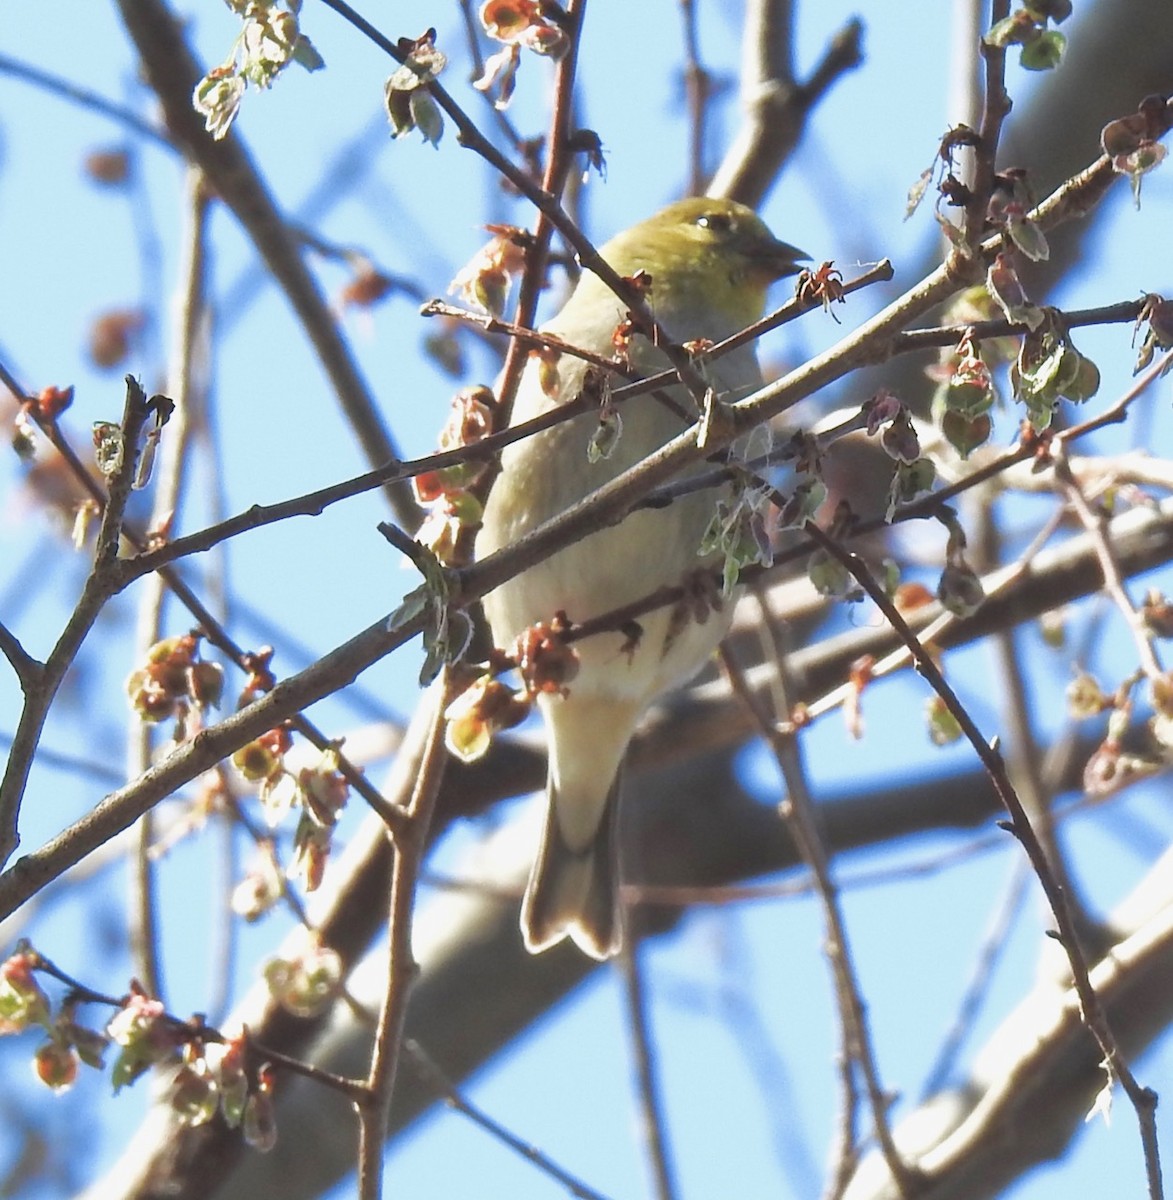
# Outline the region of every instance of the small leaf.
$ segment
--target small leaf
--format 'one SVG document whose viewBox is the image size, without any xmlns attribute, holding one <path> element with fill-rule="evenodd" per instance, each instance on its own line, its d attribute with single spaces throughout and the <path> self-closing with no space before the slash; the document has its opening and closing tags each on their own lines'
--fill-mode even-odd
<svg viewBox="0 0 1173 1200">
<path fill-rule="evenodd" d="M 325 61 L 309 39 L 303 34 L 298 38 L 292 53 L 292 59 L 308 71 L 312 72 L 325 68 Z"/>
<path fill-rule="evenodd" d="M 413 621 L 428 607 L 430 592 L 427 584 L 422 584 L 406 595 L 401 603 L 390 615 L 387 620 L 387 632 L 395 633 Z"/>
<path fill-rule="evenodd" d="M 619 413 L 613 410 L 600 414 L 599 422 L 588 443 L 587 450 L 587 461 L 593 464 L 610 458 L 618 444 L 622 433 L 622 420 Z"/>
<path fill-rule="evenodd" d="M 1020 62 L 1023 68 L 1032 71 L 1047 71 L 1058 67 L 1064 56 L 1067 44 L 1066 36 L 1057 30 L 1047 30 L 1021 48 Z"/>
<path fill-rule="evenodd" d="M 444 131 L 444 122 L 442 112 L 431 93 L 421 88 L 409 93 L 409 107 L 417 127 L 426 142 L 438 148 Z"/>
<path fill-rule="evenodd" d="M 905 222 L 913 215 L 923 199 L 932 180 L 934 167 L 928 167 L 919 177 L 908 191 L 904 218 Z"/>
<path fill-rule="evenodd" d="M 1007 223 L 1007 233 L 1020 251 L 1033 261 L 1046 261 L 1049 257 L 1049 246 L 1043 232 L 1036 223 L 1023 217 L 1011 217 Z"/>
</svg>

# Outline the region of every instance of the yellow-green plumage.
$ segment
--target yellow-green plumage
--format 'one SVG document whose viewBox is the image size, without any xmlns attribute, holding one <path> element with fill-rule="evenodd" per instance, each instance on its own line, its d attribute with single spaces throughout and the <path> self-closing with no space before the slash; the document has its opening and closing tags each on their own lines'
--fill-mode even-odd
<svg viewBox="0 0 1173 1200">
<path fill-rule="evenodd" d="M 549 740 L 548 817 L 542 844 L 523 902 L 522 927 L 528 949 L 538 951 L 568 935 L 595 958 L 616 952 L 621 940 L 614 838 L 619 772 L 628 743 L 644 711 L 655 698 L 683 682 L 703 665 L 727 629 L 728 610 L 669 634 L 670 611 L 665 607 L 641 618 L 642 636 L 632 653 L 623 633 L 600 634 L 579 643 L 580 667 L 567 696 L 538 697 Z M 652 278 L 648 303 L 666 334 L 678 343 L 700 339 L 720 341 L 761 317 L 769 282 L 796 271 L 801 253 L 775 239 L 753 211 L 725 199 L 695 198 L 678 202 L 612 239 L 600 252 L 621 276 L 645 272 Z M 522 630 L 561 611 L 579 623 L 640 599 L 661 586 L 680 583 L 704 564 L 696 553 L 718 495 L 700 490 L 662 509 L 644 509 L 556 554 L 485 596 L 485 611 L 497 645 L 507 649 Z M 642 460 L 685 428 L 680 418 L 648 394 L 622 406 L 622 435 L 610 457 L 591 463 L 587 448 L 599 422 L 590 412 L 509 447 L 502 453 L 502 470 L 490 494 L 476 548 L 479 558 L 509 544 Z M 614 333 L 627 309 L 597 277 L 585 272 L 565 306 L 544 328 L 574 345 L 610 357 Z M 515 402 L 512 421 L 523 422 L 575 397 L 582 388 L 585 363 L 563 354 L 556 399 L 543 392 L 535 363 L 526 368 Z M 745 346 L 713 363 L 709 379 L 724 399 L 741 397 L 761 384 L 753 346 Z M 638 336 L 632 342 L 631 362 L 647 375 L 670 365 L 663 353 Z M 668 391 L 684 411 L 696 411 L 688 392 L 678 385 Z"/>
</svg>

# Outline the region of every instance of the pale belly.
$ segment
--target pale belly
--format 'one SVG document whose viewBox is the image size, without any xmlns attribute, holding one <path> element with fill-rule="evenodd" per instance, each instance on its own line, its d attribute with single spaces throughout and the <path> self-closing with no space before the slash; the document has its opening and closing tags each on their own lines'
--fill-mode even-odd
<svg viewBox="0 0 1173 1200">
<path fill-rule="evenodd" d="M 696 554 L 719 494 L 711 488 L 678 500 L 666 508 L 637 510 L 619 524 L 590 535 L 490 593 L 483 602 L 496 644 L 505 649 L 524 628 L 562 612 L 578 624 L 640 600 L 660 587 L 681 584 L 708 564 Z M 579 500 L 585 491 L 608 482 L 684 428 L 679 419 L 645 396 L 623 408 L 624 432 L 611 459 L 590 464 L 585 447 L 598 422 L 593 415 L 582 416 L 508 449 L 503 464 L 510 486 L 493 488 L 478 545 L 478 557 L 511 543 Z M 634 647 L 627 632 L 597 634 L 577 644 L 580 666 L 578 688 L 644 703 L 688 678 L 704 663 L 727 629 L 730 604 L 701 622 L 691 615 L 682 626 L 670 605 L 640 616 L 641 635 Z"/>
</svg>

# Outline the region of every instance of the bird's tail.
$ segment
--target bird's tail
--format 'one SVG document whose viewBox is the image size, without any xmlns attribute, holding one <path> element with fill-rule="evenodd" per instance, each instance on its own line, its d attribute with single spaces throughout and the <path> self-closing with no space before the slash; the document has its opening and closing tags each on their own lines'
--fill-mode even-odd
<svg viewBox="0 0 1173 1200">
<path fill-rule="evenodd" d="M 619 896 L 617 826 L 620 780 L 618 772 L 610 786 L 595 832 L 581 849 L 569 844 L 559 819 L 559 811 L 576 811 L 575 796 L 560 794 L 552 776 L 548 783 L 548 807 L 539 851 L 526 888 L 521 914 L 521 927 L 526 948 L 536 954 L 568 936 L 587 954 L 602 961 L 618 952 L 622 939 L 622 917 Z"/>
</svg>

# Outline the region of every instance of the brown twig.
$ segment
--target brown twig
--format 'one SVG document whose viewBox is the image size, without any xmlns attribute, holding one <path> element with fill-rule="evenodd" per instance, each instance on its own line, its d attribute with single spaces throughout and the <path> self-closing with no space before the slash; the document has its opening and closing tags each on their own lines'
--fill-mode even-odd
<svg viewBox="0 0 1173 1200">
<path fill-rule="evenodd" d="M 1105 590 L 1123 617 L 1135 645 L 1141 668 L 1151 684 L 1163 684 L 1166 676 L 1158 657 L 1152 634 L 1142 614 L 1131 600 L 1116 555 L 1106 534 L 1107 513 L 1094 510 L 1072 472 L 1066 456 L 1065 447 L 1062 443 L 1055 450 L 1054 461 L 1056 478 L 1062 493 L 1093 541 L 1103 574 Z"/>
<path fill-rule="evenodd" d="M 389 942 L 386 989 L 375 1036 L 367 1080 L 367 1093 L 358 1104 L 359 1126 L 358 1188 L 360 1200 L 379 1200 L 382 1195 L 382 1156 L 393 1090 L 399 1062 L 409 995 L 417 970 L 411 947 L 411 926 L 419 873 L 435 803 L 443 777 L 446 754 L 444 743 L 444 713 L 452 693 L 445 669 L 421 704 L 431 706 L 431 723 L 413 793 L 407 806 L 406 819 L 394 833 L 396 851 L 388 915 Z"/>
<path fill-rule="evenodd" d="M 1088 970 L 1068 897 L 1052 872 L 1044 850 L 1013 787 L 996 743 L 987 742 L 934 661 L 861 559 L 812 524 L 807 527 L 817 543 L 846 568 L 867 593 L 910 650 L 918 670 L 947 707 L 982 762 L 1011 820 L 1003 826 L 1019 840 L 1043 889 L 1057 926 L 1056 936 L 1067 955 L 1084 1021 L 1103 1053 L 1109 1084 L 1119 1081 L 1135 1110 L 1141 1135 L 1150 1196 L 1155 1200 L 1163 1195 L 1155 1121 L 1157 1097 L 1152 1089 L 1139 1085 L 1124 1058 L 1088 976 Z"/>
<path fill-rule="evenodd" d="M 186 225 L 175 327 L 174 361 L 169 372 L 169 392 L 175 406 L 156 462 L 156 478 L 149 529 L 163 529 L 181 507 L 193 432 L 197 420 L 193 410 L 202 411 L 206 399 L 196 381 L 201 334 L 207 311 L 206 242 L 210 201 L 198 169 L 188 167 L 186 185 Z M 165 994 L 160 972 L 159 939 L 155 870 L 150 851 L 155 834 L 151 812 L 141 818 L 132 869 L 129 925 L 131 947 L 137 974 L 151 995 L 162 998 Z M 163 637 L 162 612 L 167 589 L 162 576 L 151 575 L 140 597 L 133 662 L 145 661 L 150 648 Z M 127 747 L 127 778 L 135 779 L 151 765 L 154 726 L 142 721 L 133 724 Z"/>
<path fill-rule="evenodd" d="M 851 955 L 849 939 L 829 861 L 819 830 L 795 728 L 789 723 L 790 705 L 784 660 L 771 636 L 772 622 L 759 599 L 765 652 L 775 671 L 770 675 L 783 706 L 772 715 L 765 711 L 730 654 L 722 650 L 722 662 L 734 693 L 744 706 L 773 753 L 786 786 L 786 797 L 778 806 L 805 864 L 814 876 L 823 912 L 826 951 L 833 978 L 841 1028 L 841 1132 L 831 1195 L 840 1195 L 858 1158 L 854 1140 L 854 1112 L 857 1101 L 854 1074 L 857 1068 L 864 1081 L 877 1140 L 902 1197 L 914 1195 L 915 1171 L 905 1163 L 895 1145 L 887 1115 L 890 1100 L 881 1085 L 861 991 Z"/>
<path fill-rule="evenodd" d="M 467 1118 L 497 1141 L 509 1148 L 580 1200 L 607 1200 L 607 1198 L 559 1166 L 535 1147 L 518 1137 L 474 1105 L 460 1092 L 416 1041 L 409 1038 L 404 1041 L 404 1049 L 412 1061 L 413 1066 L 427 1084 L 441 1096 L 447 1105 Z"/>
<path fill-rule="evenodd" d="M 705 380 L 692 363 L 690 355 L 663 330 L 641 291 L 634 283 L 621 277 L 602 257 L 597 249 L 563 208 L 558 194 L 538 185 L 491 143 L 445 89 L 434 79 L 425 84 L 437 104 L 457 128 L 457 139 L 461 145 L 479 155 L 535 206 L 539 213 L 564 239 L 576 255 L 583 269 L 592 271 L 627 306 L 637 327 L 669 360 L 681 382 L 701 407 L 706 391 Z M 321 0 L 398 62 L 404 62 L 405 53 L 343 0 Z M 583 4 L 583 0 L 566 7 L 567 14 L 576 13 Z"/>
<path fill-rule="evenodd" d="M 119 0 L 119 10 L 141 56 L 145 74 L 161 105 L 172 138 L 188 159 L 200 167 L 218 198 L 235 214 L 289 301 L 332 386 L 340 406 L 370 464 L 375 467 L 399 458 L 399 453 L 317 283 L 304 262 L 299 239 L 278 210 L 240 138 L 233 131 L 217 142 L 206 130 L 190 99 L 203 73 L 191 53 L 181 23 L 163 0 Z M 388 485 L 387 497 L 398 522 L 411 529 L 418 523 L 418 510 L 407 488 Z"/>
<path fill-rule="evenodd" d="M 120 529 L 121 540 L 138 552 L 135 558 L 111 557 L 108 552 L 103 585 L 112 597 L 149 570 L 158 570 L 170 589 L 195 620 L 206 639 L 246 673 L 252 672 L 252 657 L 240 647 L 194 591 L 164 559 L 136 572 L 132 565 L 145 556 L 149 538 L 125 522 Z M 0 361 L 0 380 L 20 399 L 37 426 L 63 458 L 71 474 L 93 502 L 99 513 L 105 514 L 109 502 L 106 492 L 83 464 L 56 421 L 44 418 L 5 365 Z M 28 757 L 35 751 L 35 742 L 14 739 L 4 778 L 0 783 L 0 814 L 11 805 L 18 809 L 29 765 Z M 339 768 L 349 784 L 391 827 L 398 816 L 359 770 L 340 753 Z M 307 718 L 298 712 L 289 718 L 292 727 L 323 752 L 336 745 Z M 72 625 L 67 626 L 53 653 L 71 662 L 77 647 L 64 640 Z M 5 861 L 12 851 L 10 846 L 6 852 L 0 839 L 0 861 Z M 53 661 L 52 657 L 40 674 L 43 680 Z"/>
<path fill-rule="evenodd" d="M 982 41 L 981 51 L 985 64 L 984 108 L 976 142 L 973 148 L 973 178 L 965 208 L 963 235 L 967 252 L 976 255 L 987 230 L 987 211 L 995 186 L 997 150 L 1003 124 L 1013 106 L 1005 87 L 1005 49 Z M 991 26 L 1007 16 L 1010 10 L 1010 0 L 991 0 Z"/>
<path fill-rule="evenodd" d="M 109 489 L 98 533 L 93 567 L 87 576 L 82 593 L 55 646 L 26 693 L 0 788 L 0 861 L 6 862 L 19 844 L 19 821 L 21 804 L 31 767 L 49 709 L 79 648 L 112 594 L 112 575 L 122 534 L 122 519 L 131 491 L 140 452 L 140 438 L 151 414 L 146 397 L 138 383 L 128 376 L 125 406 L 119 434 L 119 448 L 109 476 Z M 34 674 L 26 663 L 26 675 Z"/>
<path fill-rule="evenodd" d="M 638 932 L 625 940 L 619 956 L 618 964 L 624 984 L 632 1058 L 635 1068 L 639 1113 L 639 1130 L 653 1179 L 653 1193 L 657 1200 L 673 1200 L 678 1195 L 668 1144 L 663 1102 L 656 1067 L 647 997 L 639 959 L 640 946 Z"/>
<path fill-rule="evenodd" d="M 688 164 L 687 195 L 700 195 L 704 186 L 705 173 L 704 166 L 705 130 L 709 99 L 714 89 L 712 76 L 701 64 L 695 5 L 694 0 L 679 0 L 680 15 L 684 47 L 684 61 L 683 78 L 688 116 L 687 128 L 688 140 L 687 160 Z"/>
</svg>

